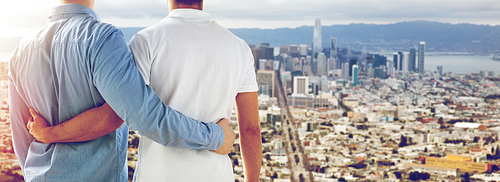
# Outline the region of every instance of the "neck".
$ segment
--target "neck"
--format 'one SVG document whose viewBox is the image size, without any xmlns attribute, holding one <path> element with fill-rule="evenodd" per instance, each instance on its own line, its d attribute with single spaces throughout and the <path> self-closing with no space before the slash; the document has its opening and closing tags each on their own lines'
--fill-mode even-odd
<svg viewBox="0 0 500 182">
<path fill-rule="evenodd" d="M 171 3 L 174 1 L 170 1 L 169 7 L 170 11 L 174 10 L 175 9 L 190 9 L 203 10 L 203 3 L 191 5 L 181 4 Z"/>
<path fill-rule="evenodd" d="M 95 0 L 61 0 L 61 4 L 70 4 L 72 3 L 77 4 L 81 4 L 86 6 L 90 8 L 90 9 L 94 9 Z"/>
</svg>

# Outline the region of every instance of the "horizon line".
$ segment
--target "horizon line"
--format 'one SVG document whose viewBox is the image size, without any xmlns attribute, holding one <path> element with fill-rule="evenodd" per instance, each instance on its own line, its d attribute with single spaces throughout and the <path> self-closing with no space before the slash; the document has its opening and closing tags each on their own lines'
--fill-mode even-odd
<svg viewBox="0 0 500 182">
<path fill-rule="evenodd" d="M 461 22 L 455 23 L 440 21 L 417 20 L 411 20 L 409 21 L 400 21 L 388 23 L 368 23 L 354 22 L 342 24 L 342 23 L 339 24 L 321 25 L 321 27 L 326 27 L 344 25 L 392 25 L 400 23 L 425 22 L 434 23 L 438 23 L 456 25 L 465 24 L 481 26 L 489 26 L 493 27 L 500 26 L 500 24 L 481 24 L 466 22 Z M 274 28 L 270 28 L 250 27 L 239 27 L 235 28 L 229 27 L 225 27 L 228 29 L 258 29 L 265 30 L 286 29 L 293 29 L 303 27 L 314 27 L 314 25 L 301 25 L 299 26 L 279 27 Z M 144 28 L 149 26 L 119 26 L 121 27 L 116 26 L 119 28 Z"/>
</svg>

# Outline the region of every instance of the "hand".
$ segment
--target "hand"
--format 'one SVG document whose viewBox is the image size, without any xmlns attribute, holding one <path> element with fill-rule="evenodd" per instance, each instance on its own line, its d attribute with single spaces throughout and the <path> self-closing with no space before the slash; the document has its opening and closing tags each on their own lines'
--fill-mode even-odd
<svg viewBox="0 0 500 182">
<path fill-rule="evenodd" d="M 28 122 L 27 127 L 29 131 L 29 132 L 38 142 L 47 143 L 51 143 L 49 142 L 48 141 L 48 136 L 45 134 L 48 127 L 50 127 L 49 125 L 44 118 L 37 113 L 33 108 L 31 108 L 29 109 L 31 116 Z"/>
<path fill-rule="evenodd" d="M 229 120 L 225 119 L 223 119 L 216 123 L 221 126 L 224 132 L 224 141 L 221 147 L 218 149 L 213 152 L 215 152 L 222 155 L 226 155 L 230 153 L 232 148 L 235 141 L 236 135 L 234 131 L 230 128 L 229 124 Z"/>
</svg>

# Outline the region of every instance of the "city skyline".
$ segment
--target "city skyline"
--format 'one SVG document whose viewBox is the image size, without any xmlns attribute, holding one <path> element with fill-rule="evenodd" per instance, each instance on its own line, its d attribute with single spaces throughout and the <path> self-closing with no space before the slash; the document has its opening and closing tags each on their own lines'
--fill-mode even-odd
<svg viewBox="0 0 500 182">
<path fill-rule="evenodd" d="M 414 21 L 419 20 L 445 22 L 454 24 L 462 23 L 500 25 L 500 4 L 493 0 L 483 0 L 477 1 L 463 0 L 452 3 L 442 0 L 432 1 L 398 2 L 393 0 L 375 1 L 358 0 L 346 2 L 321 0 L 312 2 L 304 2 L 296 0 L 252 1 L 233 1 L 227 2 L 219 0 L 209 0 L 204 2 L 204 9 L 211 14 L 218 23 L 229 28 L 259 28 L 270 29 L 286 27 L 290 28 L 302 26 L 312 26 L 317 18 L 321 19 L 323 25 L 332 25 L 358 23 L 377 24 L 388 24 L 405 21 Z M 137 1 L 127 0 L 121 1 L 109 0 L 107 1 L 96 1 L 96 11 L 102 20 L 113 24 L 119 27 L 143 27 L 152 25 L 164 18 L 168 13 L 168 8 L 166 0 L 155 1 L 151 0 Z M 0 36 L 23 36 L 32 31 L 43 26 L 52 7 L 57 6 L 60 1 L 48 1 L 26 0 L 24 1 L 10 1 L 0 9 Z"/>
</svg>

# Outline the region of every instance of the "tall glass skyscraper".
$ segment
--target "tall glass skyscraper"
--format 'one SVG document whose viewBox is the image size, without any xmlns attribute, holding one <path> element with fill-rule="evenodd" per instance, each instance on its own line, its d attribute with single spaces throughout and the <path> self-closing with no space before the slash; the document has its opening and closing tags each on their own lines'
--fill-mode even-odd
<svg viewBox="0 0 500 182">
<path fill-rule="evenodd" d="M 330 54 L 332 58 L 337 58 L 337 39 L 335 37 L 331 37 L 331 47 Z"/>
<path fill-rule="evenodd" d="M 416 49 L 414 48 L 410 48 L 409 56 L 408 65 L 409 63 L 408 71 L 414 72 L 418 71 L 416 69 Z"/>
<path fill-rule="evenodd" d="M 352 83 L 353 81 L 352 85 L 354 86 L 357 86 L 358 80 L 358 71 L 359 73 L 358 67 L 357 65 L 353 65 L 352 68 L 353 72 L 352 70 Z"/>
<path fill-rule="evenodd" d="M 317 54 L 322 51 L 322 35 L 320 19 L 316 19 L 315 22 L 313 38 L 313 58 L 316 58 Z"/>
<path fill-rule="evenodd" d="M 418 49 L 418 72 L 420 73 L 424 73 L 424 62 L 425 46 L 425 42 L 423 41 L 421 42 L 420 43 Z"/>
</svg>

